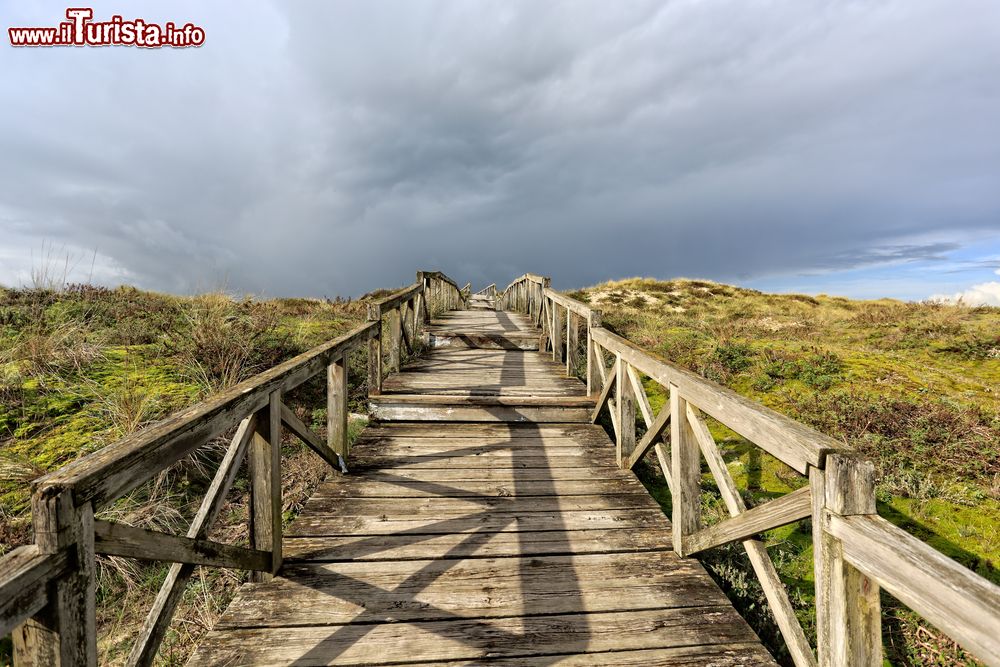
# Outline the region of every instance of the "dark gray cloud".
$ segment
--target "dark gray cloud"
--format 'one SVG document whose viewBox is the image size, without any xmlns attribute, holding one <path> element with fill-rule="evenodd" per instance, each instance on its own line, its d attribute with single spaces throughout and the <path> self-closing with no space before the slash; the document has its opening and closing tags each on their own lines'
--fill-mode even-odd
<svg viewBox="0 0 1000 667">
<path fill-rule="evenodd" d="M 943 3 L 930 0 L 730 2 L 275 2 L 237 3 L 132 3 L 119 9 L 156 20 L 191 20 L 206 26 L 206 46 L 188 51 L 115 49 L 0 49 L 0 283 L 22 277 L 43 240 L 84 257 L 97 250 L 97 278 L 174 291 L 228 288 L 270 294 L 357 294 L 373 287 L 407 283 L 416 268 L 440 268 L 462 281 L 501 282 L 526 271 L 550 273 L 561 287 L 628 275 L 699 276 L 729 280 L 797 275 L 903 262 L 937 261 L 976 239 L 1000 236 L 1000 133 L 995 130 L 1000 111 L 1000 5 L 989 0 Z M 50 10 L 11 4 L 10 23 L 50 25 L 60 18 Z"/>
</svg>

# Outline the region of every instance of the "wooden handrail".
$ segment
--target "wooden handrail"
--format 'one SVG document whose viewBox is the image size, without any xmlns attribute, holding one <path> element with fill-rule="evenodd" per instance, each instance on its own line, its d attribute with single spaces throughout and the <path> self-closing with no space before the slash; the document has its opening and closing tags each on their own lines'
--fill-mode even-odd
<svg viewBox="0 0 1000 667">
<path fill-rule="evenodd" d="M 383 337 L 388 343 L 389 371 L 398 369 L 404 350 L 414 354 L 421 323 L 429 319 L 432 308 L 452 309 L 464 307 L 466 298 L 453 280 L 439 272 L 418 272 L 416 283 L 368 304 L 370 321 L 212 397 L 42 477 L 33 483 L 32 509 L 35 544 L 16 549 L 0 559 L 0 635 L 14 630 L 15 655 L 33 664 L 93 665 L 96 661 L 95 596 L 95 555 L 100 553 L 173 563 L 125 664 L 150 666 L 195 564 L 250 570 L 255 581 L 267 580 L 282 563 L 281 439 L 284 426 L 316 452 L 337 471 L 346 472 L 349 449 L 347 434 L 347 356 L 358 348 L 369 347 L 369 393 L 378 394 L 383 376 Z M 235 434 L 186 537 L 95 519 L 94 512 L 144 483 L 217 436 L 235 428 Z M 213 542 L 206 537 L 245 458 L 250 458 L 250 548 Z M 327 438 L 315 433 L 281 401 L 284 394 L 325 370 L 327 381 Z M 388 336 L 382 336 L 387 319 Z"/>
<path fill-rule="evenodd" d="M 875 667 L 882 664 L 880 585 L 989 665 L 1000 666 L 1000 589 L 877 515 L 872 465 L 857 459 L 842 443 L 686 369 L 657 357 L 602 327 L 600 311 L 549 288 L 547 279 L 535 280 L 527 274 L 512 282 L 498 300 L 498 308 L 529 314 L 541 330 L 542 350 L 550 350 L 554 360 L 566 360 L 567 376 L 576 374 L 577 335 L 580 325 L 586 328 L 587 388 L 596 401 L 592 422 L 607 412 L 614 432 L 618 464 L 631 469 L 652 449 L 671 492 L 674 549 L 683 556 L 735 542 L 742 542 L 796 666 Z M 817 608 L 817 652 L 810 646 L 775 567 L 757 534 L 807 517 L 812 519 Z M 748 509 L 704 418 L 703 412 L 807 477 L 808 485 L 782 497 Z M 731 518 L 704 529 L 700 526 L 702 458 L 706 461 Z M 656 415 L 651 408 L 642 381 L 643 374 L 669 392 L 669 403 Z M 646 423 L 646 434 L 637 442 L 636 419 Z"/>
</svg>

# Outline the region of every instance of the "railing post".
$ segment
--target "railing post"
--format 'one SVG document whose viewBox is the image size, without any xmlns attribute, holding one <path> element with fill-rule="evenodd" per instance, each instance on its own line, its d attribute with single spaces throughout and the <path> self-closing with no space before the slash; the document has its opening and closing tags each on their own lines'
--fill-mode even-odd
<svg viewBox="0 0 1000 667">
<path fill-rule="evenodd" d="M 382 392 L 382 366 L 381 331 L 381 307 L 377 304 L 368 304 L 368 320 L 379 323 L 373 336 L 369 341 L 368 368 L 368 385 L 369 395 L 380 395 Z"/>
<path fill-rule="evenodd" d="M 687 401 L 681 397 L 679 389 L 676 385 L 670 383 L 671 434 L 670 438 L 673 479 L 671 490 L 673 536 L 674 551 L 683 557 L 683 538 L 698 531 L 700 524 L 700 483 L 701 471 L 699 447 L 687 417 Z"/>
<path fill-rule="evenodd" d="M 250 535 L 253 548 L 272 553 L 272 572 L 251 572 L 251 581 L 262 582 L 269 581 L 282 565 L 282 511 L 281 478 L 281 391 L 275 391 L 270 394 L 268 404 L 258 412 L 257 428 L 249 447 L 249 457 L 251 480 Z"/>
<path fill-rule="evenodd" d="M 551 322 L 550 335 L 552 346 L 552 357 L 553 361 L 562 362 L 562 346 L 561 335 L 562 329 L 560 307 L 555 301 L 551 301 Z"/>
<path fill-rule="evenodd" d="M 831 512 L 845 516 L 877 513 L 874 492 L 874 469 L 872 464 L 847 455 L 830 454 L 826 457 L 825 470 L 810 468 L 810 479 L 813 502 L 813 531 L 817 624 L 817 647 L 820 667 L 879 667 L 882 663 L 881 614 L 878 585 L 844 560 L 842 542 L 824 530 L 826 512 Z"/>
<path fill-rule="evenodd" d="M 601 326 L 601 311 L 591 310 L 587 319 L 587 392 L 589 396 L 593 396 L 599 392 L 602 388 L 601 377 L 596 364 L 600 362 L 597 357 L 598 351 L 592 335 L 593 329 L 597 328 Z"/>
<path fill-rule="evenodd" d="M 616 366 L 617 371 L 615 387 L 616 405 L 611 408 L 618 410 L 618 428 L 616 432 L 616 442 L 617 464 L 622 468 L 624 459 L 629 456 L 635 448 L 636 444 L 635 430 L 636 412 L 635 398 L 631 382 L 628 376 L 628 363 L 618 354 Z"/>
<path fill-rule="evenodd" d="M 421 287 L 421 291 L 416 295 L 414 303 L 415 314 L 414 315 L 414 329 L 416 335 L 418 333 L 419 323 L 427 322 L 429 318 L 426 303 L 427 282 L 423 271 L 416 272 L 416 281 Z"/>
<path fill-rule="evenodd" d="M 566 373 L 567 377 L 573 377 L 575 373 L 577 361 L 578 330 L 577 319 L 577 315 L 567 308 L 566 325 Z"/>
<path fill-rule="evenodd" d="M 37 615 L 16 628 L 12 634 L 14 649 L 14 661 L 16 665 L 32 665 L 97 666 L 94 529 L 93 510 L 90 503 L 75 509 L 70 492 L 62 491 L 54 494 L 43 488 L 32 499 L 32 510 L 36 544 L 42 553 L 55 553 L 66 548 L 74 552 L 75 570 L 54 583 L 54 591 L 47 606 Z"/>
<path fill-rule="evenodd" d="M 345 351 L 344 356 L 333 361 L 327 368 L 327 436 L 329 447 L 340 456 L 344 464 L 347 460 L 349 455 L 349 445 L 347 427 L 348 409 L 348 357 L 349 351 Z"/>
</svg>

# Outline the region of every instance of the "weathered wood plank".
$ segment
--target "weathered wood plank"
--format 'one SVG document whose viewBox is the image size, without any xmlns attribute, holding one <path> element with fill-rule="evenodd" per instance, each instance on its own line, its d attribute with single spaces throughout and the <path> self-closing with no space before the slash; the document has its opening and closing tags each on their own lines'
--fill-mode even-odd
<svg viewBox="0 0 1000 667">
<path fill-rule="evenodd" d="M 665 516 L 659 510 L 627 509 L 621 510 L 568 511 L 536 512 L 521 515 L 517 512 L 488 511 L 458 515 L 426 516 L 398 519 L 386 516 L 354 517 L 327 517 L 304 513 L 290 526 L 290 534 L 296 536 L 342 535 L 387 535 L 396 533 L 431 534 L 465 533 L 470 531 L 487 532 L 513 532 L 567 530 L 664 528 L 669 525 Z"/>
<path fill-rule="evenodd" d="M 47 603 L 47 591 L 49 583 L 66 574 L 69 563 L 67 551 L 62 550 L 52 554 L 40 553 L 36 546 L 30 545 L 17 548 L 0 558 L 0 636 L 5 636 L 19 624 L 43 609 Z"/>
<path fill-rule="evenodd" d="M 702 530 L 685 538 L 684 545 L 684 554 L 691 555 L 732 542 L 750 538 L 759 533 L 779 527 L 810 516 L 812 512 L 812 503 L 809 486 L 807 486 L 741 513 L 736 516 Z"/>
<path fill-rule="evenodd" d="M 614 650 L 660 648 L 709 644 L 755 641 L 753 633 L 731 606 L 644 611 L 534 616 L 506 618 L 347 625 L 241 629 L 213 631 L 191 659 L 189 665 L 260 663 L 310 665 L 411 662 L 415 655 L 421 660 L 475 660 L 535 656 L 540 652 L 573 654 Z"/>
<path fill-rule="evenodd" d="M 231 604 L 226 616 L 215 628 L 264 627 L 347 624 L 357 620 L 360 605 L 371 620 L 390 619 L 397 621 L 487 618 L 536 614 L 584 613 L 691 607 L 694 600 L 698 606 L 723 606 L 729 601 L 696 560 L 677 558 L 672 552 L 649 552 L 520 558 L 483 558 L 441 562 L 436 560 L 365 563 L 290 564 L 274 585 L 244 589 Z"/>
<path fill-rule="evenodd" d="M 862 515 L 842 516 L 828 510 L 824 514 L 824 528 L 841 542 L 846 560 L 987 664 L 1000 666 L 1000 588 L 954 561 L 877 515 Z"/>
<path fill-rule="evenodd" d="M 95 549 L 97 553 L 153 561 L 160 561 L 270 572 L 272 568 L 271 552 L 244 548 L 203 539 L 184 537 L 107 521 L 95 521 Z"/>
<path fill-rule="evenodd" d="M 432 559 L 462 559 L 469 558 L 585 554 L 599 554 L 647 551 L 669 551 L 671 547 L 668 534 L 662 530 L 642 529 L 584 529 L 580 530 L 561 530 L 488 533 L 488 539 L 470 539 L 471 533 L 409 534 L 318 536 L 292 536 L 285 541 L 288 561 L 305 560 L 314 562 L 337 561 L 398 561 Z"/>
</svg>

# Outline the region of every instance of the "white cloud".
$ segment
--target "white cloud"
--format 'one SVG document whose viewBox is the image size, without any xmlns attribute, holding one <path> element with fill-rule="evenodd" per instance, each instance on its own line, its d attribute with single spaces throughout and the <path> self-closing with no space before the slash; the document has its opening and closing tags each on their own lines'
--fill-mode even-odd
<svg viewBox="0 0 1000 667">
<path fill-rule="evenodd" d="M 1000 268 L 999 268 L 994 271 L 994 272 L 996 275 L 1000 275 Z"/>
<path fill-rule="evenodd" d="M 951 295 L 932 295 L 930 300 L 949 302 L 954 303 L 961 302 L 966 305 L 973 306 L 996 306 L 1000 307 L 1000 282 L 993 281 L 975 285 L 964 291 Z M 1000 269 L 996 272 L 1000 275 Z"/>
</svg>

